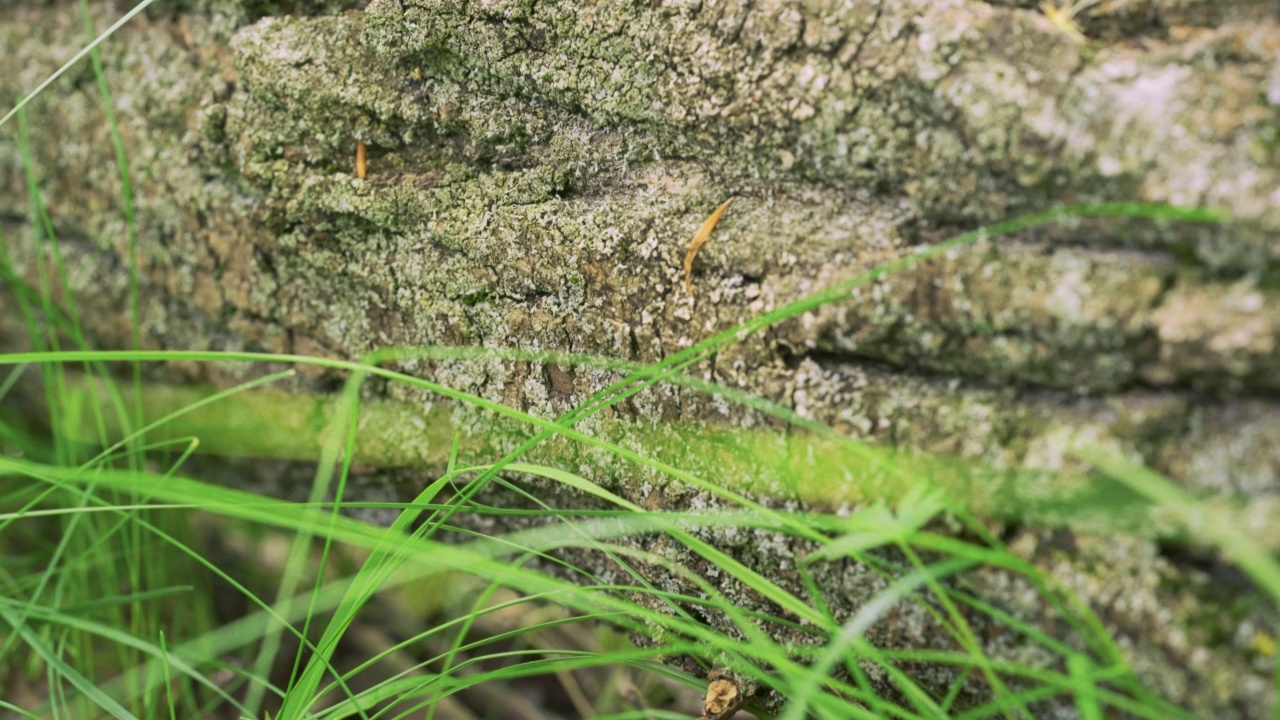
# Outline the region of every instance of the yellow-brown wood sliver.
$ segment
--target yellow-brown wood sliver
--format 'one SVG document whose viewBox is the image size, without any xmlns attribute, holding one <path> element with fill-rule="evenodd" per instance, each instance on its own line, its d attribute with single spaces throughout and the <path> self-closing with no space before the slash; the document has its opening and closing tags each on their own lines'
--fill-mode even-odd
<svg viewBox="0 0 1280 720">
<path fill-rule="evenodd" d="M 689 245 L 684 262 L 684 273 L 686 289 L 689 295 L 693 296 L 692 279 L 692 268 L 695 257 L 700 249 L 706 242 L 733 198 L 722 203 L 707 219 L 699 228 L 693 237 Z"/>
</svg>

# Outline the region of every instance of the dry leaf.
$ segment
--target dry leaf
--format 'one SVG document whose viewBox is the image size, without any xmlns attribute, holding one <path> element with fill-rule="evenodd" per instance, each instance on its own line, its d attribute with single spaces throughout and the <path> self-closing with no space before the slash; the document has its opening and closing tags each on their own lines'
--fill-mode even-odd
<svg viewBox="0 0 1280 720">
<path fill-rule="evenodd" d="M 713 671 L 704 700 L 703 714 L 701 720 L 725 720 L 737 712 L 745 702 L 746 698 L 735 681 L 729 678 L 727 673 Z"/>
</svg>

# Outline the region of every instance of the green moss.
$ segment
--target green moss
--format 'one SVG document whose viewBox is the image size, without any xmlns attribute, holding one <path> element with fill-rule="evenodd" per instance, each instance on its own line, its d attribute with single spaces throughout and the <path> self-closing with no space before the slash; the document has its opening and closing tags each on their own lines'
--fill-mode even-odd
<svg viewBox="0 0 1280 720">
<path fill-rule="evenodd" d="M 127 77 L 135 111 L 123 117 L 128 147 L 144 149 L 145 337 L 165 346 L 257 348 L 354 357 L 390 345 L 476 345 L 566 349 L 645 362 L 665 357 L 715 332 L 987 220 L 1052 201 L 1187 198 L 1187 178 L 1206 179 L 1217 193 L 1240 177 L 1259 180 L 1216 198 L 1247 215 L 1274 172 L 1186 117 L 1155 122 L 1129 102 L 1133 81 L 1191 75 L 1155 88 L 1176 115 L 1211 81 L 1176 58 L 1141 56 L 1163 73 L 1125 64 L 1146 50 L 1077 47 L 1044 29 L 1041 16 L 990 3 L 835 3 L 818 23 L 738 3 L 656 8 L 643 4 L 476 3 L 374 0 L 365 16 L 244 18 L 272 7 L 260 4 L 122 35 L 110 69 Z M 1264 263 L 1276 223 L 1265 213 L 1213 236 L 1149 223 L 1083 223 L 1029 233 L 889 277 L 834 306 L 749 337 L 691 372 L 774 399 L 861 438 L 974 461 L 993 473 L 938 472 L 986 512 L 1088 526 L 1117 518 L 1070 516 L 1076 505 L 1053 505 L 1080 488 L 1022 469 L 1070 466 L 1069 445 L 1082 439 L 1147 456 L 1226 493 L 1236 473 L 1265 481 L 1265 460 L 1239 465 L 1237 401 L 1278 376 L 1262 347 L 1277 333 L 1230 309 L 1225 288 Z M 768 442 L 725 436 L 717 428 L 766 422 L 752 411 L 663 386 L 583 425 L 633 447 L 654 449 L 699 473 L 739 469 L 743 487 L 784 504 L 798 497 L 835 507 L 868 499 L 838 459 L 803 476 Z M 79 91 L 55 89 L 40 136 L 50 197 L 68 198 L 57 219 L 99 243 L 71 250 L 75 288 L 106 337 L 124 315 L 107 315 L 125 281 L 102 255 L 118 236 L 112 168 L 89 144 L 54 141 L 101 131 L 101 114 Z M 445 384 L 548 417 L 617 379 L 616 372 L 576 368 L 568 390 L 533 363 L 487 357 L 413 366 Z M 658 496 L 678 509 L 715 506 L 708 494 L 557 439 L 538 457 L 578 468 L 636 501 Z M 441 427 L 475 432 L 485 458 L 526 436 L 469 407 L 447 407 L 421 392 L 393 385 L 384 391 L 410 409 L 431 403 Z M 24 43 L 38 23 L 5 24 L 2 84 L 29 82 L 33 67 L 57 66 L 81 39 L 34 53 Z M 776 568 L 807 550 L 769 537 L 723 535 L 713 539 L 759 567 Z M 696 260 L 693 298 L 684 293 L 683 257 L 694 230 L 728 196 L 736 200 Z M 884 585 L 834 563 L 819 579 L 860 602 Z M 422 433 L 408 422 L 386 429 L 379 457 L 401 459 Z M 361 139 L 370 149 L 370 176 L 354 178 L 354 148 Z M 1199 297 L 1193 315 L 1218 324 L 1189 325 L 1172 301 Z M 199 118 L 199 132 L 156 133 L 161 122 Z M 1170 257 L 1229 276 L 1225 285 L 1199 271 L 1182 274 Z M 6 193 L 10 218 L 26 213 L 20 186 Z M 1104 562 L 1081 576 L 1096 599 Z M 254 369 L 207 369 L 222 384 Z M 759 599 L 729 588 L 746 608 L 765 609 Z M 1196 416 L 1214 403 L 1206 389 L 1233 411 Z M 1167 126 L 1189 133 L 1184 145 L 1159 134 Z M 1263 292 L 1258 317 L 1268 317 L 1277 300 Z M 921 639 L 913 619 L 893 639 Z"/>
</svg>

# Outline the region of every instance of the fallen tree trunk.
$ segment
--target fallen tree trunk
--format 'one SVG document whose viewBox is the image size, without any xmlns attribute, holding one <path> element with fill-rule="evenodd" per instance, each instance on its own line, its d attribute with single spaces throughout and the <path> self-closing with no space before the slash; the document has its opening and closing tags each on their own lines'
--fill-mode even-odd
<svg viewBox="0 0 1280 720">
<path fill-rule="evenodd" d="M 23 139 L 0 151 L 5 190 L 0 217 L 13 265 L 35 286 L 38 225 L 27 222 L 24 148 L 29 148 L 85 329 L 105 347 L 130 346 L 130 245 L 136 236 L 143 348 L 251 350 L 353 359 L 385 346 L 484 346 L 658 361 L 736 324 L 982 224 L 1059 204 L 1129 201 L 1215 206 L 1231 218 L 1224 224 L 1077 219 L 995 239 L 874 279 L 846 302 L 825 306 L 731 345 L 695 369 L 705 379 L 760 395 L 854 437 L 1006 469 L 1080 468 L 1068 451 L 1083 440 L 1138 457 L 1197 493 L 1248 505 L 1261 532 L 1280 479 L 1280 297 L 1279 22 L 1272 2 L 1103 3 L 1079 19 L 1084 40 L 1026 3 L 922 2 L 588 4 L 581 5 L 377 0 L 355 11 L 341 4 L 206 3 L 150 10 L 102 47 L 132 181 L 126 188 L 111 158 L 110 124 L 87 70 L 74 70 L 30 104 Z M 1217 561 L 1163 549 L 1158 531 L 1106 534 L 1030 523 L 1009 532 L 1012 546 L 1085 597 L 1131 655 L 1136 671 L 1161 691 L 1211 717 L 1261 717 L 1274 702 L 1267 658 L 1248 649 L 1273 616 L 1260 602 L 1228 617 Z M 543 417 L 555 417 L 617 378 L 614 369 L 494 356 L 399 361 L 397 369 Z M 70 4 L 18 3 L 0 22 L 0 83 L 11 98 L 31 88 L 87 42 Z M 678 386 L 660 386 L 612 409 L 614 421 L 744 426 L 762 422 L 757 412 Z M 630 500 L 679 510 L 706 502 L 697 491 L 603 470 L 599 479 Z M 789 548 L 717 538 L 725 548 L 786 586 Z M 824 579 L 851 612 L 883 587 L 838 562 Z M 263 367 L 172 362 L 173 374 L 223 387 Z M 688 238 L 724 199 L 735 199 L 697 256 L 685 289 Z M 925 644 L 928 628 L 904 621 L 875 636 L 886 647 Z M 374 390 L 409 409 L 434 401 L 422 390 L 389 383 Z M 453 428 L 474 428 L 483 412 L 463 403 L 440 409 Z M 297 390 L 327 388 L 343 376 L 313 370 Z M 92 9 L 99 30 L 115 19 L 109 3 Z M 829 508 L 832 497 L 775 497 Z"/>
</svg>

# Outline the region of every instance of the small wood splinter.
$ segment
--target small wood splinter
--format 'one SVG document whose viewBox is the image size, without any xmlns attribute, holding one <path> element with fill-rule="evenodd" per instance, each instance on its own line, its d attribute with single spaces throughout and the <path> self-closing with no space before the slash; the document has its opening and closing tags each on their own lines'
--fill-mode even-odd
<svg viewBox="0 0 1280 720">
<path fill-rule="evenodd" d="M 694 295 L 692 283 L 692 270 L 694 259 L 700 249 L 707 241 L 711 233 L 732 201 L 732 197 L 720 205 L 704 222 L 699 228 L 690 242 L 684 262 L 684 272 L 686 289 L 690 297 Z"/>
<path fill-rule="evenodd" d="M 356 174 L 357 178 L 362 180 L 366 178 L 367 170 L 367 152 L 364 140 L 359 140 L 357 145 L 356 160 Z"/>
</svg>

